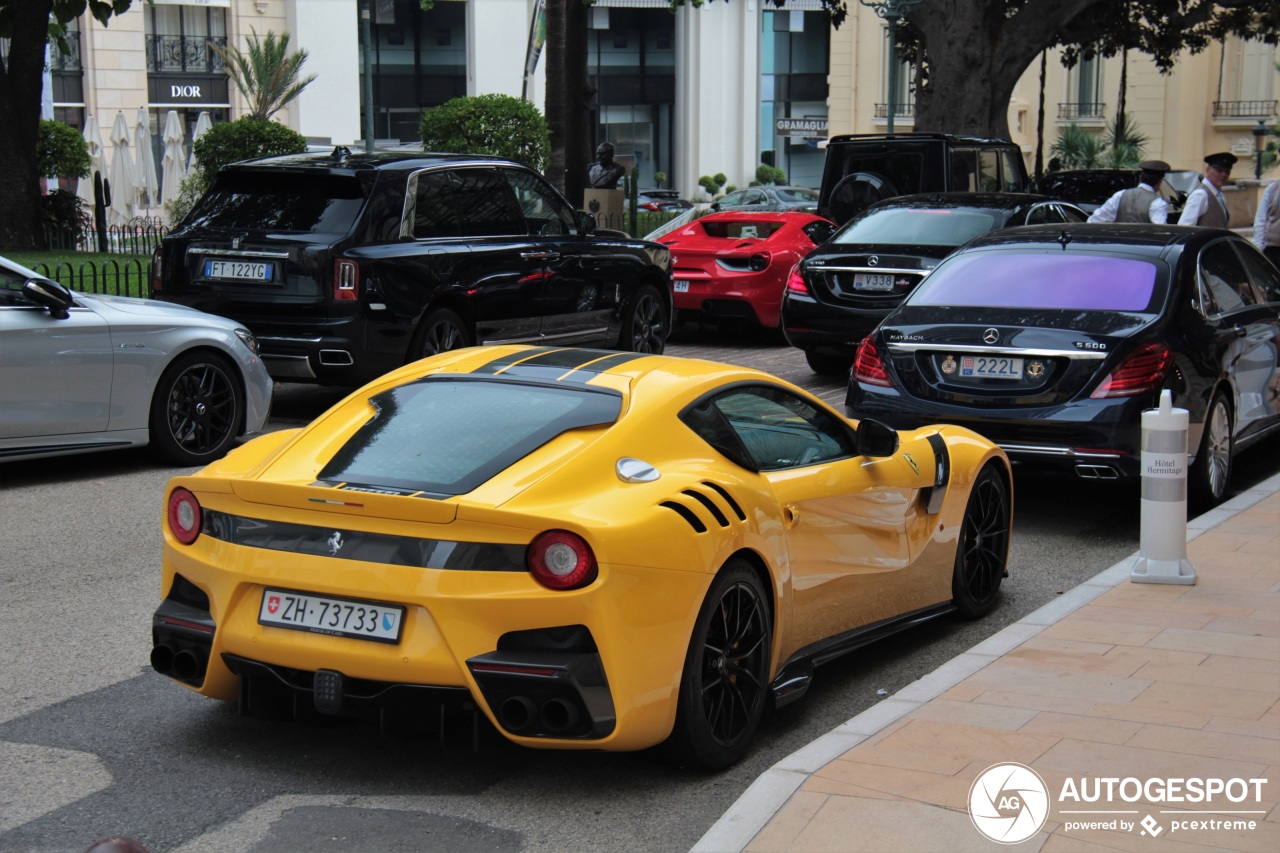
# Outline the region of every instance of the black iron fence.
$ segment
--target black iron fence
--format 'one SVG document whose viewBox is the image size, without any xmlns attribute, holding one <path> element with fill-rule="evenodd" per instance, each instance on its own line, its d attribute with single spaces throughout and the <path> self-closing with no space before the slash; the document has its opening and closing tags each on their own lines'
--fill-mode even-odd
<svg viewBox="0 0 1280 853">
<path fill-rule="evenodd" d="M 169 228 L 159 217 L 138 217 L 123 225 L 106 227 L 100 235 L 92 222 L 77 228 L 47 222 L 44 227 L 46 242 L 50 249 L 69 251 L 101 252 L 123 254 L 151 254 L 169 232 Z"/>
<path fill-rule="evenodd" d="M 104 261 L 58 262 L 51 266 L 42 262 L 33 266 L 34 271 L 67 287 L 80 292 L 122 296 L 148 297 L 150 293 L 150 261 L 137 258 L 128 258 L 121 261 L 113 258 Z"/>
</svg>

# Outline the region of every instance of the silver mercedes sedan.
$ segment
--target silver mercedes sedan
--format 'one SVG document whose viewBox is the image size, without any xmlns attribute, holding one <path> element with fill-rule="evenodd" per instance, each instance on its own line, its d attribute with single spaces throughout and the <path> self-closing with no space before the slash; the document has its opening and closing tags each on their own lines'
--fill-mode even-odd
<svg viewBox="0 0 1280 853">
<path fill-rule="evenodd" d="M 186 466 L 204 465 L 222 456 L 238 438 L 260 432 L 267 421 L 273 384 L 257 353 L 257 342 L 249 331 L 233 321 L 181 306 L 145 299 L 85 294 L 71 291 L 39 274 L 0 256 L 0 461 L 35 458 L 150 444 L 166 462 Z"/>
</svg>

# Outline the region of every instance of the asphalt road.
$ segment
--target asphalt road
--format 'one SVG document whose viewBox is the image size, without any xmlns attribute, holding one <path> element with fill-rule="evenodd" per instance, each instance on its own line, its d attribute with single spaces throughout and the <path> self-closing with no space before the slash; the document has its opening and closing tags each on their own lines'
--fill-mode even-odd
<svg viewBox="0 0 1280 853">
<path fill-rule="evenodd" d="M 981 621 L 941 620 L 821 668 L 808 696 L 767 720 L 752 753 L 740 766 L 709 776 L 665 764 L 659 755 L 536 751 L 514 747 L 487 731 L 454 724 L 443 739 L 389 739 L 364 726 L 307 727 L 242 719 L 230 705 L 201 699 L 153 673 L 148 665 L 150 616 L 158 602 L 161 502 L 165 481 L 177 471 L 154 464 L 144 450 L 0 466 L 0 851 L 80 851 L 102 835 L 130 834 L 155 851 L 401 851 L 683 851 L 689 849 L 750 783 L 773 763 L 1138 548 L 1139 503 L 1136 489 L 1017 474 L 1012 571 L 997 611 Z M 772 343 L 684 328 L 670 352 L 760 366 L 840 403 L 841 383 L 815 380 L 798 351 Z M 282 384 L 275 404 L 273 426 L 304 424 L 342 395 L 334 390 Z M 1251 485 L 1280 469 L 1280 444 L 1273 440 L 1238 459 L 1235 487 Z"/>
</svg>

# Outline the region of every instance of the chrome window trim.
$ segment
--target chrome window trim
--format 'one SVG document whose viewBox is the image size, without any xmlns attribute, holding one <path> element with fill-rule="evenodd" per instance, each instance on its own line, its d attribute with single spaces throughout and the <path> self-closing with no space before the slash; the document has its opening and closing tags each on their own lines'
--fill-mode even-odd
<svg viewBox="0 0 1280 853">
<path fill-rule="evenodd" d="M 288 260 L 290 256 L 288 252 L 259 251 L 203 248 L 196 246 L 188 246 L 186 250 L 186 256 L 197 255 L 244 258 L 267 258 L 275 260 Z"/>
</svg>

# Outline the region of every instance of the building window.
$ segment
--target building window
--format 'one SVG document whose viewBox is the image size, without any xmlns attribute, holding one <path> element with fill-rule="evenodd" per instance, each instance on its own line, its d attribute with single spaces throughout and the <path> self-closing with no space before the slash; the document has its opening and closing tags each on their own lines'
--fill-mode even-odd
<svg viewBox="0 0 1280 853">
<path fill-rule="evenodd" d="M 913 63 L 898 59 L 897 64 L 893 98 L 895 121 L 905 118 L 914 119 L 914 91 L 915 67 Z M 889 106 L 890 63 L 895 61 L 896 53 L 889 41 L 888 28 L 883 27 L 883 38 L 880 90 L 882 94 L 881 102 L 876 104 L 875 115 L 877 119 L 887 118 Z"/>
<path fill-rule="evenodd" d="M 79 19 L 68 22 L 65 37 L 68 52 L 63 53 L 56 44 L 50 44 L 48 48 L 54 118 L 82 130 L 84 123 L 84 94 L 81 33 L 79 27 Z"/>
<path fill-rule="evenodd" d="M 1217 99 L 1214 103 L 1213 117 L 1231 124 L 1234 119 L 1246 124 L 1275 115 L 1277 106 L 1276 94 L 1274 90 L 1276 48 L 1259 39 L 1243 40 L 1234 37 L 1224 41 Z"/>
<path fill-rule="evenodd" d="M 1102 121 L 1106 110 L 1102 95 L 1102 58 L 1098 56 L 1087 58 L 1081 55 L 1076 66 L 1068 75 L 1067 101 L 1059 104 L 1058 118 L 1065 121 L 1090 120 Z"/>
<path fill-rule="evenodd" d="M 182 73 L 215 74 L 225 73 L 225 65 L 215 52 L 209 49 L 210 42 L 226 47 L 227 38 L 225 9 L 217 7 L 157 4 L 146 7 L 144 20 L 148 72 L 165 74 Z"/>
</svg>

